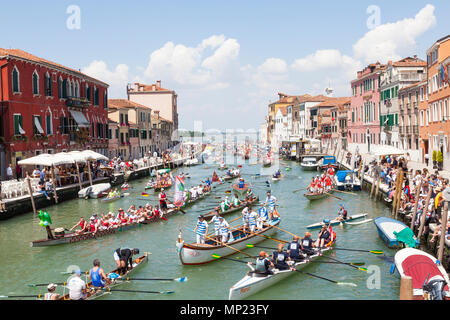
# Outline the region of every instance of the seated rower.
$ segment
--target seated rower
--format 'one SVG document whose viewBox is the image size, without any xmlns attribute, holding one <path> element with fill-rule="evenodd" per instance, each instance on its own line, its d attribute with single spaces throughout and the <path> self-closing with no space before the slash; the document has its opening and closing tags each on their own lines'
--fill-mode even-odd
<svg viewBox="0 0 450 320">
<path fill-rule="evenodd" d="M 107 196 L 107 200 L 108 199 L 114 198 L 114 191 L 110 190 L 110 191 Z"/>
<path fill-rule="evenodd" d="M 291 261 L 287 253 L 283 251 L 283 245 L 281 242 L 278 246 L 278 250 L 274 252 L 273 251 L 272 260 L 276 268 L 281 271 L 284 270 L 290 269 L 290 267 L 287 261 Z"/>
<path fill-rule="evenodd" d="M 53 283 L 52 283 L 47 286 L 48 291 L 44 296 L 44 300 L 58 300 L 60 296 L 59 294 L 55 293 L 55 288 L 56 290 L 57 285 Z"/>
<path fill-rule="evenodd" d="M 240 189 L 244 188 L 245 184 L 244 179 L 242 178 L 240 178 L 238 184 L 238 188 Z"/>
<path fill-rule="evenodd" d="M 78 225 L 80 228 L 80 230 L 75 231 L 75 234 L 79 234 L 84 233 L 88 231 L 88 225 L 84 218 L 82 217 L 81 216 L 79 222 L 72 227 L 69 231 L 70 231 L 74 230 Z"/>
<path fill-rule="evenodd" d="M 309 256 L 315 254 L 315 252 L 313 248 L 314 246 L 314 242 L 311 237 L 312 236 L 310 232 L 306 232 L 304 238 L 301 239 L 301 244 L 300 242 L 301 248 L 301 250 Z"/>
<path fill-rule="evenodd" d="M 98 229 L 97 224 L 94 217 L 91 217 L 90 222 L 88 228 L 89 232 L 91 232 L 95 235 L 97 233 Z"/>
<path fill-rule="evenodd" d="M 339 210 L 338 211 L 338 218 L 337 216 L 336 220 L 343 221 L 347 220 L 347 215 L 348 215 L 347 211 L 344 207 L 343 204 L 338 205 L 340 206 Z"/>
<path fill-rule="evenodd" d="M 288 254 L 290 259 L 296 262 L 302 261 L 304 258 L 304 257 L 301 253 L 301 247 L 299 243 L 299 237 L 295 235 L 292 242 L 288 244 L 287 251 Z"/>
<path fill-rule="evenodd" d="M 239 207 L 240 205 L 240 201 L 238 197 L 234 196 L 233 195 L 232 202 L 231 206 L 235 208 Z"/>
<path fill-rule="evenodd" d="M 255 264 L 255 269 L 254 273 L 258 274 L 267 275 L 271 275 L 274 273 L 270 270 L 271 266 L 273 268 L 275 267 L 273 263 L 268 259 L 268 255 L 265 251 L 261 251 L 255 263 L 249 262 L 247 264 L 251 265 Z"/>
<path fill-rule="evenodd" d="M 94 287 L 98 287 L 101 288 L 105 286 L 107 279 L 106 275 L 104 271 L 100 266 L 100 260 L 96 259 L 93 262 L 94 267 L 89 271 L 89 276 L 91 280 Z"/>
<path fill-rule="evenodd" d="M 263 230 L 264 225 L 269 219 L 269 214 L 267 209 L 264 204 L 265 203 L 261 203 L 258 212 L 257 225 L 257 229 L 261 230 L 262 228 Z"/>
<path fill-rule="evenodd" d="M 316 241 L 315 246 L 319 248 L 325 247 L 326 244 L 330 242 L 331 238 L 331 234 L 328 227 L 329 220 L 327 219 L 328 220 L 324 220 L 324 223 L 318 235 L 318 239 Z"/>
</svg>

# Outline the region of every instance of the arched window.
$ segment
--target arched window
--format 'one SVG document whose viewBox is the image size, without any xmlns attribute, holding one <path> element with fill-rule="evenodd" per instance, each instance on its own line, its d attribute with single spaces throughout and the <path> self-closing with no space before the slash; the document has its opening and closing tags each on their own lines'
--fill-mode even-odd
<svg viewBox="0 0 450 320">
<path fill-rule="evenodd" d="M 45 95 L 48 96 L 52 96 L 52 84 L 51 77 L 48 72 L 46 72 L 45 77 Z"/>
<path fill-rule="evenodd" d="M 20 77 L 19 72 L 16 66 L 14 66 L 12 73 L 12 82 L 13 92 L 17 93 L 20 92 Z"/>
<path fill-rule="evenodd" d="M 61 75 L 58 79 L 58 96 L 59 98 L 63 98 L 63 81 Z"/>
<path fill-rule="evenodd" d="M 69 79 L 67 82 L 67 96 L 71 97 L 72 95 L 73 97 L 72 92 L 72 81 Z"/>
<path fill-rule="evenodd" d="M 33 72 L 32 81 L 33 93 L 34 95 L 38 95 L 39 93 L 39 76 L 36 70 Z"/>
</svg>

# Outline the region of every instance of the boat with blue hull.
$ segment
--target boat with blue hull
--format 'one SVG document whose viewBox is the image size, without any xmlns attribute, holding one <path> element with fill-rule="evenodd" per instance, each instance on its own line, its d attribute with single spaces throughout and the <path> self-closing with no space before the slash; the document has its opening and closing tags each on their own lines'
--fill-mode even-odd
<svg viewBox="0 0 450 320">
<path fill-rule="evenodd" d="M 388 247 L 393 248 L 402 248 L 406 245 L 404 243 L 398 240 L 394 233 L 399 233 L 408 227 L 404 223 L 388 217 L 379 217 L 374 220 L 374 224 L 376 225 L 380 238 L 386 243 Z M 417 248 L 419 245 L 419 240 L 414 237 L 415 243 Z"/>
</svg>

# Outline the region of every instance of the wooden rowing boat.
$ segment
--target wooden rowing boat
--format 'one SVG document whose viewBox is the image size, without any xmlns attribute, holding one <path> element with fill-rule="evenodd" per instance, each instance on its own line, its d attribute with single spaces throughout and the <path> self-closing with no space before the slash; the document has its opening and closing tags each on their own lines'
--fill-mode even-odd
<svg viewBox="0 0 450 320">
<path fill-rule="evenodd" d="M 238 211 L 242 209 L 249 204 L 252 205 L 256 202 L 260 201 L 259 200 L 259 197 L 254 197 L 250 202 L 246 201 L 242 201 L 242 204 L 237 207 L 232 207 L 227 210 L 224 212 L 219 212 L 220 216 L 222 216 Z M 207 213 L 202 216 L 206 219 L 211 218 L 215 215 L 215 211 L 211 211 Z"/>
<path fill-rule="evenodd" d="M 113 202 L 123 197 L 123 195 L 117 195 L 119 196 L 115 196 L 111 198 L 107 198 L 101 199 L 101 202 Z"/>
<path fill-rule="evenodd" d="M 413 295 L 414 300 L 434 299 L 439 300 L 450 300 L 450 293 L 449 288 L 450 284 L 450 280 L 448 275 L 441 263 L 434 257 L 426 252 L 412 248 L 406 248 L 396 252 L 394 259 L 395 266 L 401 276 L 408 276 L 412 277 Z"/>
<path fill-rule="evenodd" d="M 98 288 L 93 286 L 91 281 L 86 284 L 86 289 L 88 290 L 86 298 L 83 300 L 91 300 L 96 299 L 107 294 L 109 294 L 107 289 L 111 289 L 118 286 L 122 284 L 125 279 L 140 269 L 141 269 L 144 263 L 148 262 L 148 256 L 152 253 L 146 252 L 144 255 L 138 258 L 133 261 L 133 267 L 130 271 L 129 269 L 126 274 L 115 279 L 107 279 L 107 283 L 105 285 L 103 289 Z M 62 296 L 59 300 L 70 300 L 69 294 L 65 294 L 67 295 Z M 116 269 L 106 275 L 107 276 L 112 273 L 120 274 L 117 269 Z"/>
<path fill-rule="evenodd" d="M 314 193 L 308 192 L 310 193 L 305 193 L 304 195 L 307 199 L 311 201 L 316 200 L 322 199 L 328 197 L 329 197 L 330 194 L 333 193 L 333 190 L 329 190 L 331 191 L 320 193 Z"/>
<path fill-rule="evenodd" d="M 212 257 L 212 253 L 225 257 L 236 253 L 237 252 L 229 247 L 230 246 L 236 249 L 241 250 L 247 248 L 247 244 L 255 244 L 265 240 L 264 237 L 246 233 L 243 230 L 241 226 L 232 231 L 234 241 L 228 242 L 226 246 L 219 245 L 215 242 L 207 239 L 206 244 L 196 244 L 198 243 L 187 244 L 180 238 L 176 245 L 179 258 L 183 265 L 198 265 L 208 263 L 217 260 Z M 254 234 L 270 236 L 277 231 L 273 226 L 277 226 L 280 222 L 280 218 L 270 221 L 270 225 L 256 232 Z"/>
<path fill-rule="evenodd" d="M 239 186 L 239 183 L 236 183 L 232 185 L 232 187 L 233 191 L 238 195 L 240 196 L 238 197 L 243 197 L 248 190 L 250 186 L 248 183 L 244 183 L 244 185 L 241 189 Z"/>
<path fill-rule="evenodd" d="M 359 219 L 366 217 L 369 214 L 365 213 L 361 213 L 363 214 L 357 214 L 350 216 L 345 220 L 341 221 L 336 219 L 331 220 L 329 223 L 330 224 L 333 226 L 338 225 L 341 223 L 345 224 L 345 223 Z M 323 222 L 319 222 L 319 223 L 312 224 L 308 226 L 307 225 L 307 229 L 320 229 L 324 224 Z"/>
<path fill-rule="evenodd" d="M 239 300 L 244 299 L 263 290 L 288 277 L 296 271 L 290 270 L 282 270 L 274 269 L 272 275 L 264 275 L 256 273 L 254 267 L 251 265 L 247 265 L 251 270 L 240 280 L 229 289 L 229 300 Z M 319 250 L 314 249 L 315 253 L 309 257 L 309 261 L 304 260 L 293 264 L 293 266 L 296 270 L 300 270 L 307 266 L 312 261 L 320 257 Z M 321 250 L 321 254 L 331 252 L 333 248 L 330 246 Z"/>
</svg>

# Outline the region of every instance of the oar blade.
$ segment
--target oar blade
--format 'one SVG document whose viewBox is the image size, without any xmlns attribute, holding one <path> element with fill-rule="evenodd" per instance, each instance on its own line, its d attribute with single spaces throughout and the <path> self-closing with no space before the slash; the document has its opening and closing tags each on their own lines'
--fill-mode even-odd
<svg viewBox="0 0 450 320">
<path fill-rule="evenodd" d="M 216 254 L 212 254 L 212 257 L 215 259 L 220 259 L 221 257 L 221 256 Z"/>
<path fill-rule="evenodd" d="M 342 286 L 347 286 L 356 287 L 358 286 L 354 283 L 346 282 L 338 282 L 335 284 Z"/>
<path fill-rule="evenodd" d="M 246 247 L 249 248 L 253 248 L 256 246 L 252 244 L 246 244 Z"/>
<path fill-rule="evenodd" d="M 186 277 L 180 277 L 182 278 L 178 278 L 174 279 L 174 281 L 182 283 L 188 281 L 188 278 Z"/>
<path fill-rule="evenodd" d="M 384 252 L 380 250 L 372 250 L 368 252 L 370 252 L 370 253 L 378 255 L 384 254 Z"/>
</svg>

